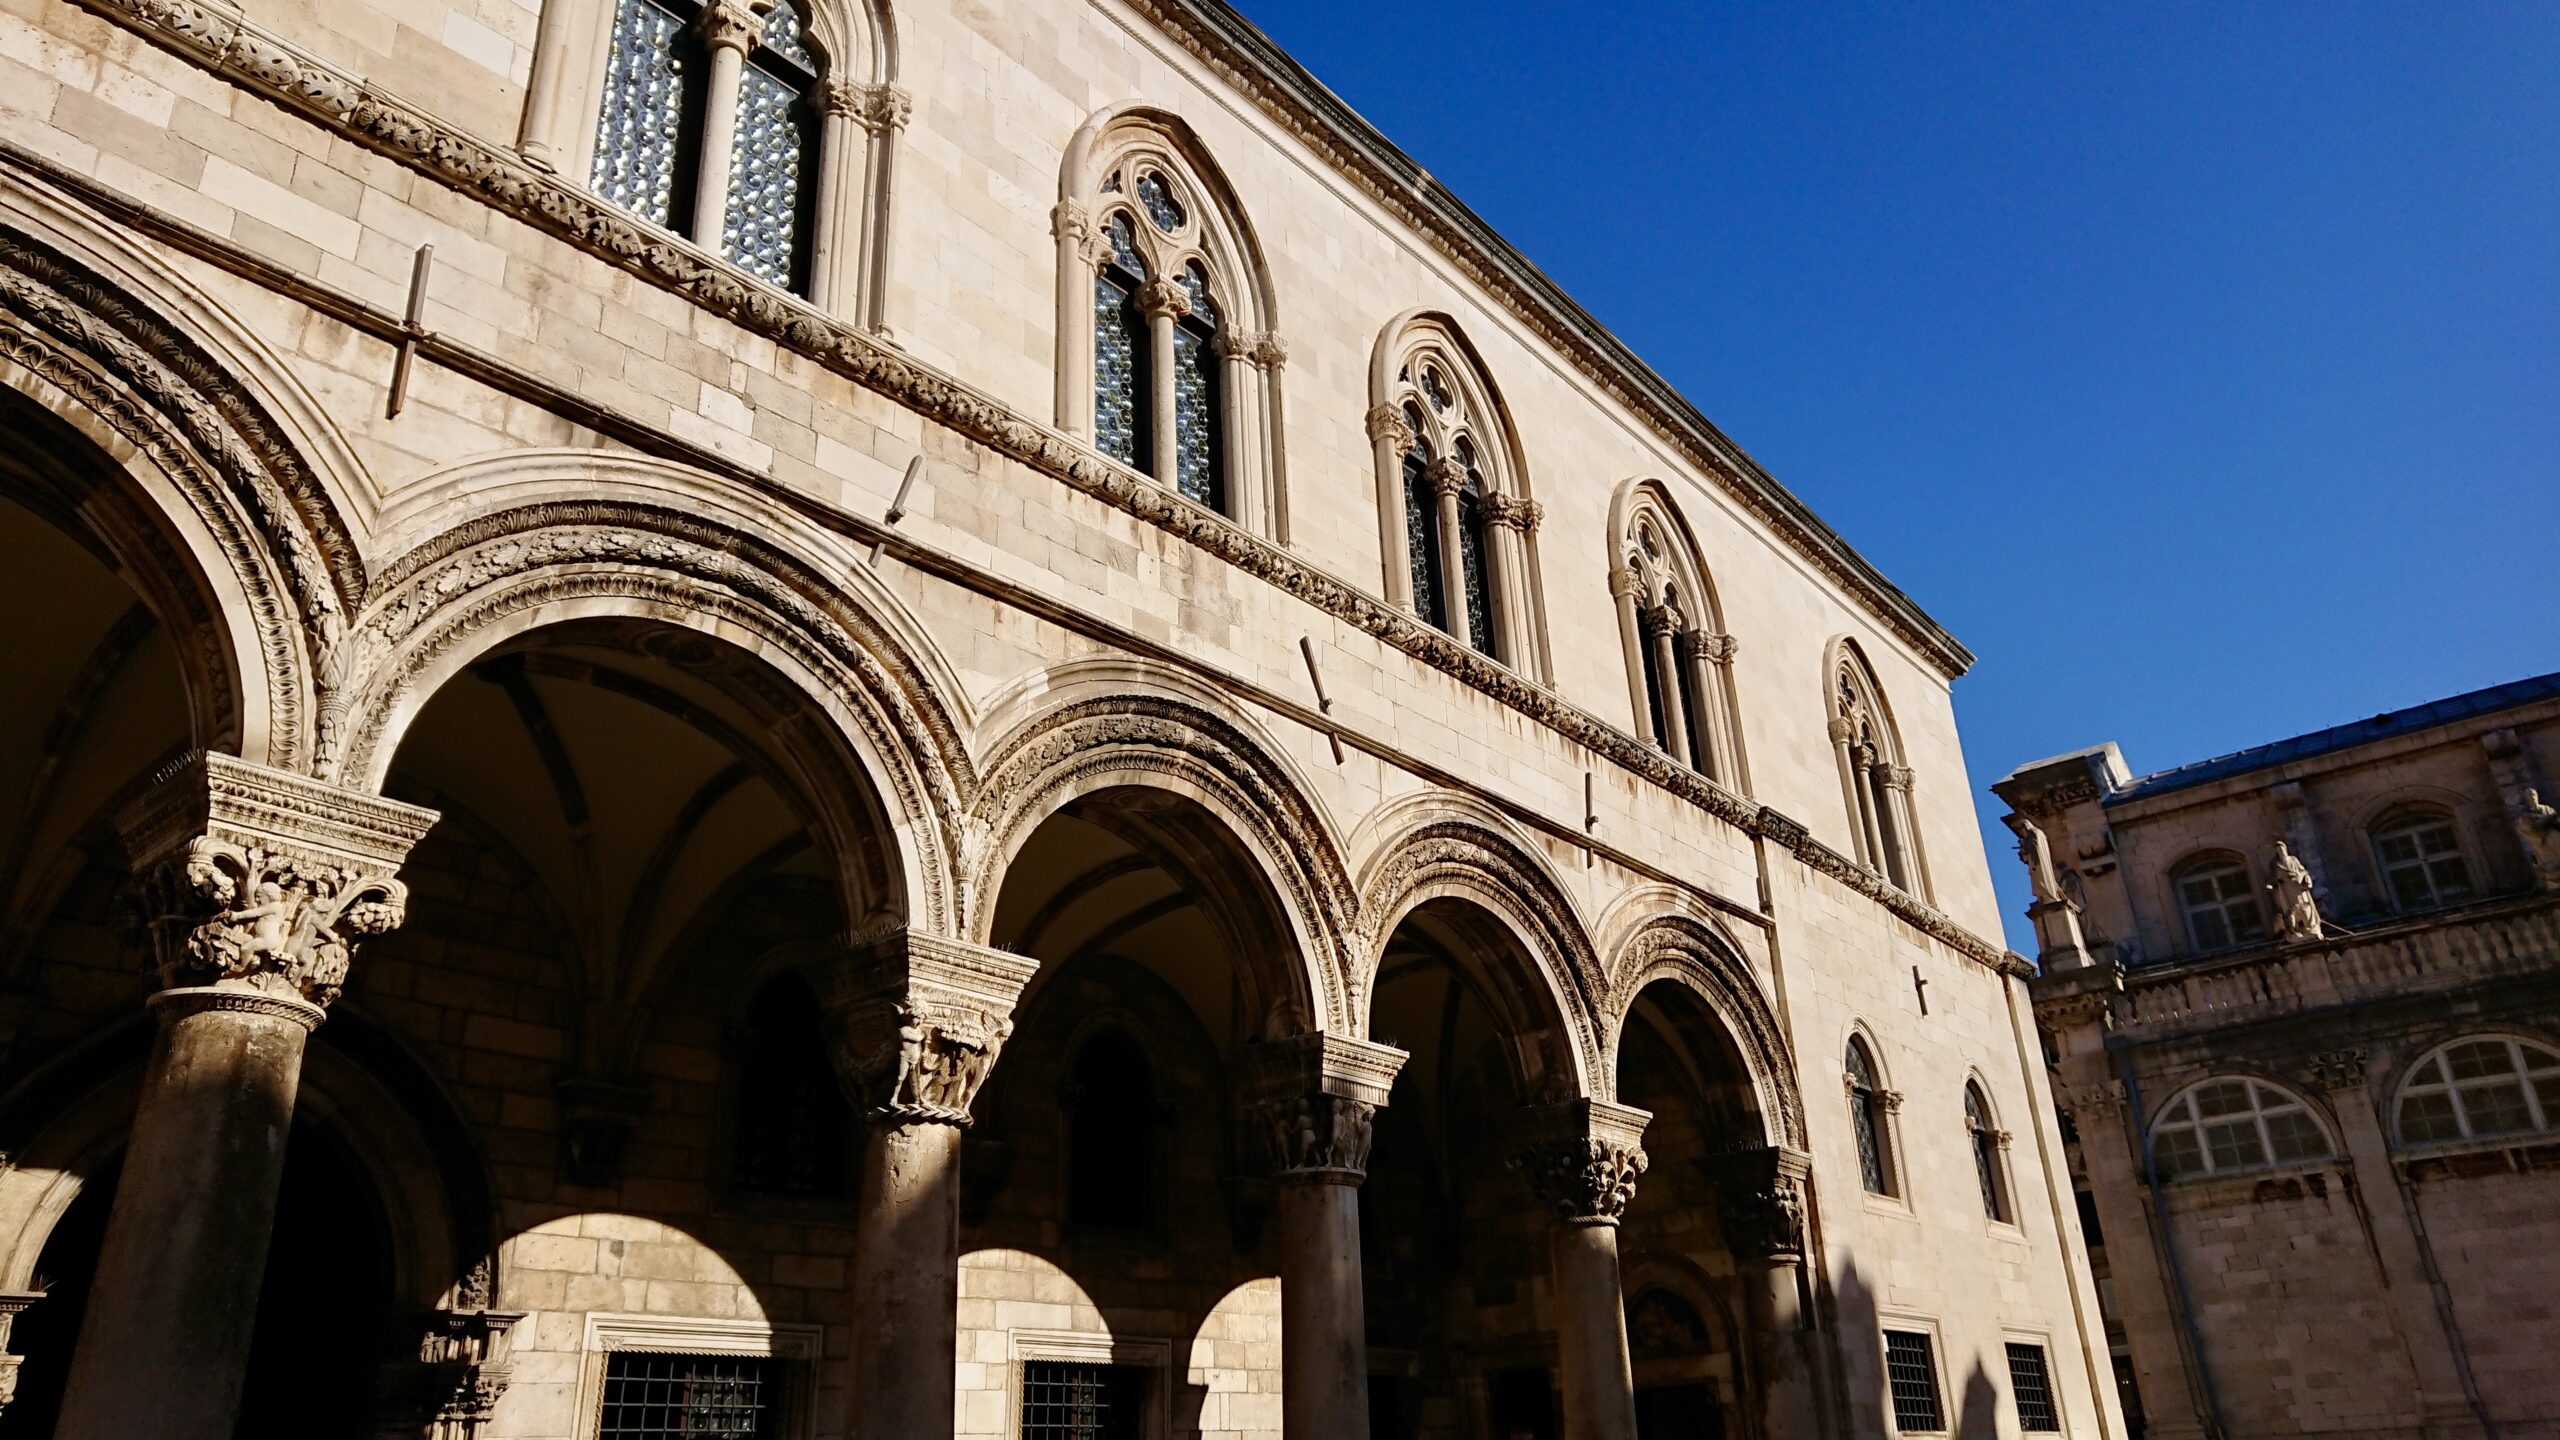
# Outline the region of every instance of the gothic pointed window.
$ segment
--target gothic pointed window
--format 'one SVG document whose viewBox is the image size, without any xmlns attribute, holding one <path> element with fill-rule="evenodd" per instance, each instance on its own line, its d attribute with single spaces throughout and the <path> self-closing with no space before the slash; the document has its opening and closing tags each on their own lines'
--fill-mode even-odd
<svg viewBox="0 0 2560 1440">
<path fill-rule="evenodd" d="M 1968 1081 L 1964 1093 L 1964 1116 L 1968 1139 L 1987 1218 L 2004 1224 L 2012 1219 L 2001 1151 L 2002 1135 L 1991 1122 L 1988 1103 L 1977 1084 Z"/>
<path fill-rule="evenodd" d="M 751 33 L 739 33 L 748 12 L 735 0 L 619 0 L 614 11 L 589 181 L 602 197 L 653 223 L 672 229 L 764 280 L 795 291 L 808 289 L 820 140 L 817 100 L 822 68 L 795 0 L 779 0 Z M 737 71 L 736 99 L 725 152 L 706 154 L 704 141 L 714 73 L 734 64 Z"/>
<path fill-rule="evenodd" d="M 1896 1177 L 1891 1148 L 1885 1096 L 1878 1082 L 1874 1061 L 1863 1039 L 1852 1036 L 1845 1053 L 1845 1084 L 1864 1187 L 1869 1193 L 1884 1196 L 1896 1195 Z"/>
<path fill-rule="evenodd" d="M 1461 336 L 1445 315 L 1414 315 L 1386 329 L 1373 360 L 1373 403 L 1369 416 L 1377 456 L 1382 548 L 1389 599 L 1485 656 L 1542 677 L 1548 668 L 1540 629 L 1532 550 L 1538 510 L 1523 494 L 1517 454 L 1499 401 Z M 1408 435 L 1400 450 L 1385 439 L 1395 433 Z"/>
<path fill-rule="evenodd" d="M 1152 467 L 1151 343 L 1146 318 L 1139 308 L 1139 295 L 1148 278 L 1146 263 L 1136 248 L 1134 224 L 1124 211 L 1111 216 L 1105 226 L 1106 256 L 1097 271 L 1093 296 L 1095 341 L 1096 439 L 1104 454 L 1144 470 Z"/>
<path fill-rule="evenodd" d="M 1616 603 L 1632 713 L 1638 731 L 1669 756 L 1734 790 L 1742 790 L 1737 716 L 1731 703 L 1730 646 L 1703 560 L 1663 481 L 1642 478 L 1622 485 L 1610 505 L 1614 555 L 1608 581 Z"/>
<path fill-rule="evenodd" d="M 838 1198 L 846 1193 L 846 1163 L 853 1132 L 853 1118 L 830 1059 L 815 994 L 798 978 L 784 975 L 767 983 L 757 995 L 748 1015 L 736 1107 L 734 1181 L 741 1190 L 767 1195 L 806 1199 Z"/>
<path fill-rule="evenodd" d="M 1187 128 L 1159 112 L 1134 112 L 1078 135 L 1071 144 L 1055 221 L 1063 286 L 1059 323 L 1059 424 L 1073 433 L 1090 433 L 1096 449 L 1196 503 L 1257 530 L 1273 522 L 1276 431 L 1267 424 L 1283 352 L 1268 331 L 1269 308 L 1250 234 Z"/>
<path fill-rule="evenodd" d="M 1898 889 L 1913 896 L 1925 893 L 1912 801 L 1913 772 L 1903 763 L 1903 750 L 1873 673 L 1852 641 L 1839 644 L 1832 667 L 1832 710 L 1830 729 L 1858 859 Z"/>
</svg>

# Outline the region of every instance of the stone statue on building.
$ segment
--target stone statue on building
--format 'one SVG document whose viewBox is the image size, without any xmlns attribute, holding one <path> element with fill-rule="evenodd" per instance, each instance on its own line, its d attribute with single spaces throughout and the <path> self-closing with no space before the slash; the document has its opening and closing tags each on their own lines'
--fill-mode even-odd
<svg viewBox="0 0 2560 1440">
<path fill-rule="evenodd" d="M 2013 817 L 2009 823 L 2018 840 L 2017 852 L 2029 875 L 2032 894 L 2038 903 L 2053 903 L 2064 899 L 2054 863 L 2049 839 L 2037 825 L 2021 817 Z"/>
<path fill-rule="evenodd" d="M 2318 908 L 2313 878 L 2308 867 L 2280 840 L 2276 845 L 2272 866 L 2274 879 L 2268 888 L 2273 892 L 2278 930 L 2282 938 L 2289 941 L 2314 940 L 2324 938 L 2325 930 Z"/>
<path fill-rule="evenodd" d="M 2560 889 L 2560 810 L 2541 799 L 2538 788 L 2525 791 L 2514 817 L 2517 830 L 2530 858 L 2539 884 L 2545 889 Z"/>
</svg>

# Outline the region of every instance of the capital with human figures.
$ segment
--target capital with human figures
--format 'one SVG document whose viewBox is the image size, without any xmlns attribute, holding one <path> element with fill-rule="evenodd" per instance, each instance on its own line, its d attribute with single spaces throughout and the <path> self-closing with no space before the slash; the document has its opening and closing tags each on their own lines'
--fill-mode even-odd
<svg viewBox="0 0 2560 1440">
<path fill-rule="evenodd" d="M 164 988 L 214 987 L 324 1007 L 340 995 L 361 942 L 397 928 L 405 918 L 407 888 L 395 875 L 409 851 L 438 818 L 436 812 L 341 788 L 219 754 L 198 751 L 170 764 L 117 818 L 117 827 L 133 866 L 134 881 L 117 903 L 120 927 L 148 953 Z"/>
<path fill-rule="evenodd" d="M 817 963 L 817 980 L 829 1018 L 839 1071 L 869 1117 L 877 1123 L 968 1126 L 973 1104 L 1012 1033 L 1012 1008 L 1037 966 L 1028 957 L 895 927 L 848 940 L 835 955 Z"/>
<path fill-rule="evenodd" d="M 1357 1185 L 1366 1173 L 1375 1111 L 1386 1103 L 1395 1077 L 1407 1057 L 1402 1050 L 1368 1041 L 1330 1034 L 1300 1034 L 1251 1046 L 1245 1056 L 1246 1089 L 1269 1144 L 1275 1179 Z"/>
<path fill-rule="evenodd" d="M 1729 1251 L 1739 1259 L 1784 1263 L 1800 1260 L 1805 1252 L 1805 1188 L 1811 1159 L 1803 1152 L 1776 1145 L 1718 1155 L 1699 1162 L 1700 1169 L 1715 1186 L 1719 1219 Z"/>
<path fill-rule="evenodd" d="M 1508 1163 L 1524 1175 L 1534 1196 L 1567 1225 L 1615 1225 L 1620 1221 L 1649 1162 L 1639 1143 L 1650 1112 L 1599 1100 L 1575 1100 L 1526 1111 L 1523 1140 Z"/>
</svg>

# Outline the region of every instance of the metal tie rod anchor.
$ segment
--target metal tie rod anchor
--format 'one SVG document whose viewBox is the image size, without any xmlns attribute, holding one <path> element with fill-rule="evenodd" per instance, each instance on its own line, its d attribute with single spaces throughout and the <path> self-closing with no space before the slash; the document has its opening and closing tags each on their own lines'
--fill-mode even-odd
<svg viewBox="0 0 2560 1440">
<path fill-rule="evenodd" d="M 920 452 L 909 461 L 897 491 L 883 517 L 884 527 L 896 527 L 904 517 L 907 501 L 914 486 L 925 467 L 925 458 Z M 882 555 L 885 542 L 885 534 L 872 541 L 866 564 L 876 567 Z"/>
<path fill-rule="evenodd" d="M 1329 718 L 1334 703 L 1325 690 L 1310 638 L 1302 634 L 1300 648 L 1316 696 L 1320 714 Z M 1339 732 L 1329 727 L 1324 731 L 1331 747 L 1334 762 L 1338 767 L 1345 762 L 1345 751 Z"/>
<path fill-rule="evenodd" d="M 394 363 L 387 396 L 386 419 L 397 418 L 405 406 L 406 393 L 418 346 L 430 336 L 421 323 L 433 261 L 433 244 L 421 244 L 415 253 L 401 337 L 396 345 Z"/>
</svg>

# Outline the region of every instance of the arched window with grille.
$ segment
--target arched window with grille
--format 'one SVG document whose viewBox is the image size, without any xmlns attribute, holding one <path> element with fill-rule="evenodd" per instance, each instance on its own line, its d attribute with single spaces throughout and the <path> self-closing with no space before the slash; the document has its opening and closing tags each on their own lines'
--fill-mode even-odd
<svg viewBox="0 0 2560 1440">
<path fill-rule="evenodd" d="M 1835 641 L 1829 672 L 1830 734 L 1858 859 L 1899 890 L 1925 898 L 1927 890 L 1925 858 L 1920 844 L 1912 799 L 1915 775 L 1906 762 L 1897 730 L 1873 671 L 1854 640 Z"/>
<path fill-rule="evenodd" d="M 1543 681 L 1550 675 L 1534 540 L 1541 509 L 1526 496 L 1519 451 L 1504 408 L 1473 350 L 1447 315 L 1413 311 L 1387 326 L 1373 354 L 1368 424 L 1376 461 L 1384 590 L 1389 601 L 1479 652 Z"/>
<path fill-rule="evenodd" d="M 2235 852 L 2215 851 L 2183 861 L 2171 873 L 2171 886 L 2185 920 L 2189 943 L 2197 953 L 2210 953 L 2264 940 L 2269 934 L 2266 912 L 2245 861 Z"/>
<path fill-rule="evenodd" d="M 854 1121 L 831 1061 L 815 995 L 799 977 L 783 974 L 762 985 L 749 1008 L 740 1055 L 734 1126 L 733 1183 L 743 1192 L 803 1199 L 840 1198 L 846 1194 Z"/>
<path fill-rule="evenodd" d="M 1736 791 L 1745 791 L 1739 716 L 1733 702 L 1732 664 L 1737 644 L 1724 630 L 1720 606 L 1695 540 L 1663 482 L 1648 479 L 1622 483 L 1612 501 L 1610 529 L 1614 550 L 1610 581 L 1630 687 L 1631 712 L 1639 733 L 1672 757 Z"/>
<path fill-rule="evenodd" d="M 1097 116 L 1071 141 L 1054 215 L 1061 277 L 1058 419 L 1062 428 L 1091 438 L 1096 448 L 1187 498 L 1261 533 L 1285 539 L 1285 499 L 1279 487 L 1276 414 L 1285 348 L 1269 328 L 1271 307 L 1259 254 L 1231 192 L 1186 125 L 1160 111 L 1128 110 Z"/>
<path fill-rule="evenodd" d="M 2171 1180 L 2234 1173 L 2318 1161 L 2335 1155 L 2334 1145 L 2307 1104 L 2283 1087 L 2250 1077 L 2222 1077 L 2201 1082 L 2176 1095 L 2153 1122 L 2150 1134 L 2151 1158 L 2161 1178 Z"/>
<path fill-rule="evenodd" d="M 1893 1149 L 1889 1117 L 1899 1098 L 1883 1089 L 1872 1053 L 1863 1037 L 1852 1036 L 1844 1055 L 1844 1083 L 1864 1187 L 1871 1195 L 1892 1196 L 1899 1194 L 1899 1177 Z"/>
<path fill-rule="evenodd" d="M 1153 1070 L 1146 1053 L 1126 1031 L 1106 1027 L 1085 1040 L 1075 1053 L 1064 1095 L 1068 1135 L 1066 1160 L 1067 1220 L 1073 1227 L 1103 1230 L 1146 1230 L 1156 1225 L 1158 1197 L 1156 1099 Z"/>
<path fill-rule="evenodd" d="M 1967 1081 L 1963 1097 L 1965 1126 L 1986 1216 L 1995 1222 L 2010 1223 L 2014 1218 L 2005 1160 L 2006 1134 L 1993 1123 L 1988 1099 L 1977 1081 Z"/>
<path fill-rule="evenodd" d="M 2431 1051 L 2411 1070 L 2397 1101 L 2397 1127 L 2403 1145 L 2425 1145 L 2560 1130 L 2560 1051 L 2539 1043 L 2510 1036 L 2471 1037 Z"/>
<path fill-rule="evenodd" d="M 910 109 L 904 92 L 886 80 L 885 29 L 845 0 L 779 0 L 760 13 L 744 0 L 615 0 L 603 44 L 588 164 L 589 182 L 602 197 L 711 251 L 758 277 L 876 327 L 885 279 L 885 208 L 892 141 Z M 526 117 L 527 156 L 545 161 L 559 148 L 550 119 L 565 62 L 546 53 L 537 66 Z"/>
<path fill-rule="evenodd" d="M 2370 826 L 2369 833 L 2376 864 L 2393 908 L 2404 914 L 2422 913 L 2467 901 L 2475 896 L 2472 873 L 2453 813 L 2435 806 L 2409 805 L 2393 809 Z"/>
</svg>

